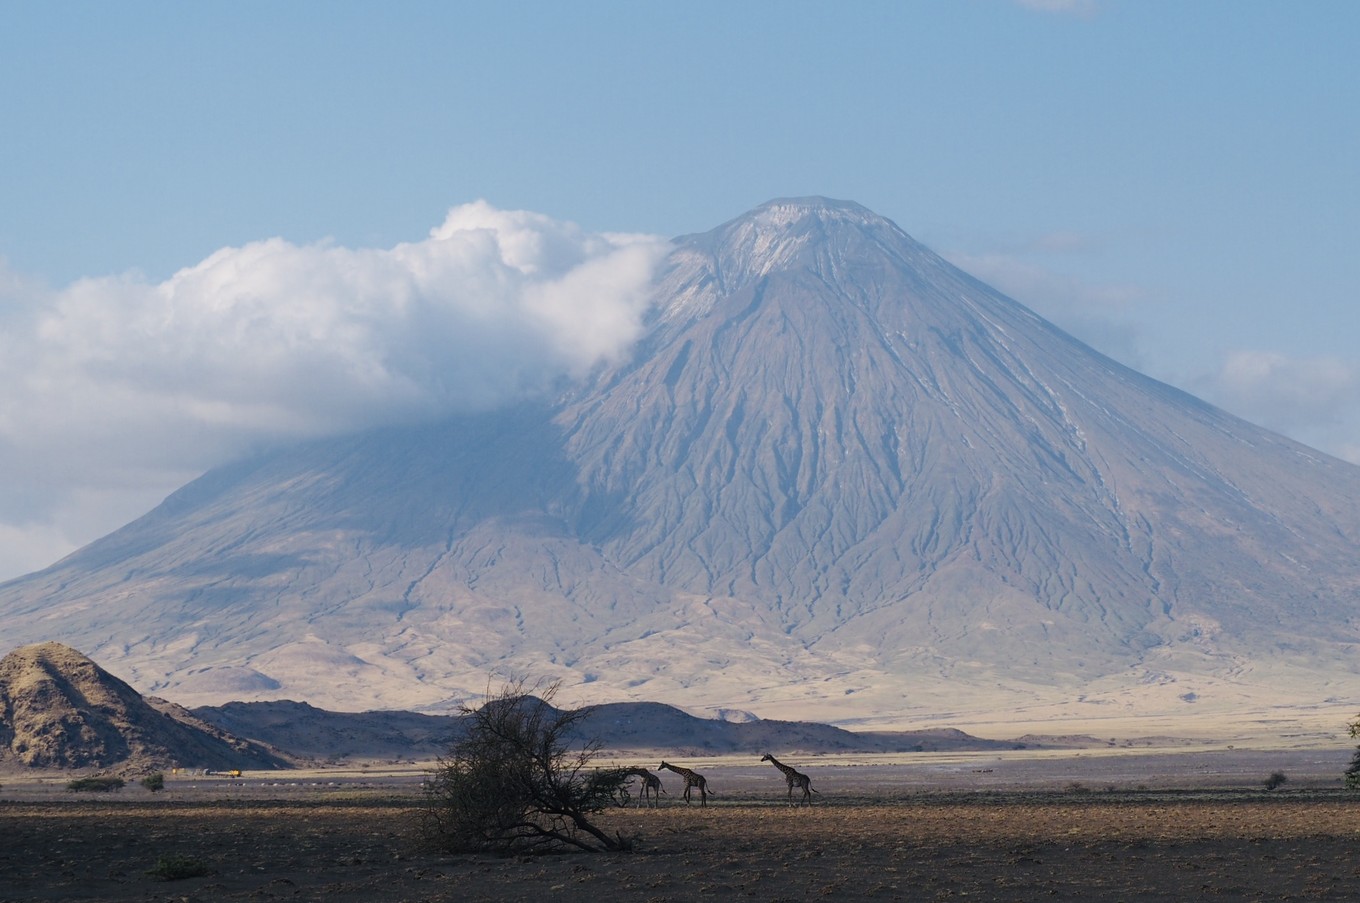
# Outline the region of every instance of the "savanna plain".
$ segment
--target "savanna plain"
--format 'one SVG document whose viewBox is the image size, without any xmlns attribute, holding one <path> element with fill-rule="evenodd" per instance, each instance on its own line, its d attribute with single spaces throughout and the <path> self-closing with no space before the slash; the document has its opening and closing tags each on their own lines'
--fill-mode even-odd
<svg viewBox="0 0 1360 903">
<path fill-rule="evenodd" d="M 112 795 L 67 792 L 68 775 L 0 775 L 0 901 L 214 901 L 227 900 L 428 901 L 627 901 L 868 899 L 1017 901 L 1354 900 L 1360 897 L 1360 803 L 1340 786 L 1351 748 L 1336 748 L 1251 750 L 1219 748 L 1055 751 L 792 757 L 819 791 L 812 806 L 789 806 L 783 777 L 751 755 L 683 760 L 706 775 L 715 794 L 705 808 L 679 800 L 680 783 L 663 774 L 667 791 L 658 808 L 618 808 L 600 813 L 599 824 L 636 841 L 630 853 L 497 856 L 437 854 L 422 848 L 419 833 L 424 766 L 349 765 L 304 772 L 248 773 L 240 778 L 170 775 L 159 794 L 133 784 Z M 165 864 L 190 863 L 206 874 L 164 881 Z M 1267 791 L 1263 780 L 1277 770 L 1289 780 Z M 642 754 L 617 761 L 656 766 Z"/>
</svg>

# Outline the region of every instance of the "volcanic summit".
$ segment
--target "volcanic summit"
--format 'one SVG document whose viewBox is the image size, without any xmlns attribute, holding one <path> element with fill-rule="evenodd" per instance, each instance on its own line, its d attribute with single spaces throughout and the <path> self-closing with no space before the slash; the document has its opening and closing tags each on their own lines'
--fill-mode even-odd
<svg viewBox="0 0 1360 903">
<path fill-rule="evenodd" d="M 658 276 L 646 334 L 627 361 L 601 369 L 556 398 L 418 427 L 394 428 L 285 448 L 206 473 L 145 516 L 45 570 L 0 587 L 0 636 L 76 644 L 159 694 L 197 703 L 294 697 L 331 708 L 442 708 L 486 690 L 491 673 L 553 677 L 597 701 L 652 699 L 700 709 L 742 707 L 770 717 L 888 723 L 932 711 L 1088 701 L 1176 710 L 1253 700 L 1304 705 L 1356 690 L 1360 600 L 1360 469 L 1267 431 L 1110 360 L 937 256 L 889 221 L 856 204 L 813 198 L 774 201 L 709 232 L 677 239 Z"/>
</svg>

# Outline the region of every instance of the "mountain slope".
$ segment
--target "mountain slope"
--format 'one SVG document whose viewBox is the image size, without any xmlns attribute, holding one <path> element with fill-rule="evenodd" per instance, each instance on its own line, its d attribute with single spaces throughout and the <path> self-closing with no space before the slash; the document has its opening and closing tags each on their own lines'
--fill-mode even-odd
<svg viewBox="0 0 1360 903">
<path fill-rule="evenodd" d="M 296 696 L 333 708 L 441 708 L 484 691 L 493 671 L 591 684 L 591 699 L 650 699 L 821 720 L 906 720 L 933 711 L 1086 699 L 1199 713 L 1215 703 L 1309 704 L 1355 691 L 1360 587 L 1360 470 L 1260 429 L 1113 362 L 948 264 L 884 219 L 853 203 L 800 199 L 772 202 L 706 234 L 679 239 L 659 280 L 648 333 L 629 362 L 596 374 L 555 402 L 291 448 L 204 475 L 150 514 L 45 571 L 0 587 L 0 631 L 20 637 L 57 636 L 81 643 L 159 692 L 197 702 Z"/>
<path fill-rule="evenodd" d="M 159 707 L 73 649 L 53 642 L 18 648 L 0 660 L 0 764 L 47 768 L 106 768 L 149 769 L 176 766 L 222 768 L 285 768 L 285 760 L 258 744 L 238 739 L 201 721 L 180 708 L 162 702 Z"/>
<path fill-rule="evenodd" d="M 1261 643 L 1308 623 L 1346 623 L 1360 588 L 1345 550 L 1359 536 L 1357 469 L 1258 429 L 1086 349 L 1020 306 L 975 282 L 858 205 L 778 202 L 684 246 L 674 257 L 651 353 L 566 412 L 571 449 L 587 485 L 604 488 L 613 522 L 587 533 L 615 560 L 695 592 L 774 597 L 786 626 L 861 642 L 887 637 L 883 655 L 923 637 L 949 640 L 947 654 L 985 657 L 1000 643 L 1043 656 L 1031 664 L 1096 673 L 1132 649 L 1151 648 L 1201 626 Z M 1071 660 L 1075 649 L 1095 658 L 1084 668 Z"/>
</svg>

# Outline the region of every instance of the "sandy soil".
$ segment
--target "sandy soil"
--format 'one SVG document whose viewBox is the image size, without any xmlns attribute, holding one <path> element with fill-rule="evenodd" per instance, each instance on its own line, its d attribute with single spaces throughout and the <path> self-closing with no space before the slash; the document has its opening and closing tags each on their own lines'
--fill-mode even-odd
<svg viewBox="0 0 1360 903">
<path fill-rule="evenodd" d="M 1082 760 L 1057 766 L 1028 759 L 987 769 L 983 760 L 940 764 L 936 771 L 891 764 L 809 767 L 821 794 L 812 808 L 789 808 L 778 773 L 750 766 L 703 766 L 721 793 L 705 810 L 666 798 L 658 810 L 610 810 L 601 820 L 611 829 L 638 838 L 636 852 L 615 855 L 451 856 L 420 852 L 416 838 L 419 775 L 250 776 L 239 782 L 178 778 L 156 796 L 136 787 L 101 798 L 67 793 L 53 777 L 43 784 L 5 779 L 0 799 L 0 901 L 216 901 L 253 900 L 404 901 L 471 900 L 672 901 L 738 898 L 764 901 L 826 899 L 1166 901 L 1202 898 L 1229 900 L 1354 900 L 1360 884 L 1360 801 L 1343 795 L 1330 759 L 1270 794 L 1245 776 L 1276 760 L 1248 760 L 1239 774 L 1196 758 L 1172 788 L 1127 784 L 1118 768 L 1132 768 L 1129 760 Z M 161 857 L 186 856 L 212 869 L 206 876 L 166 882 L 147 875 Z M 1089 781 L 1067 783 L 1072 767 L 1087 770 Z"/>
<path fill-rule="evenodd" d="M 741 897 L 768 901 L 847 898 L 1017 900 L 1353 900 L 1360 877 L 1353 850 L 1360 835 L 1360 807 L 1348 800 L 1308 798 L 1067 798 L 1047 794 L 984 799 L 944 796 L 891 805 L 847 801 L 806 809 L 750 804 L 610 813 L 608 825 L 641 838 L 635 853 L 604 856 L 568 855 L 508 858 L 432 855 L 412 852 L 411 813 L 400 805 L 355 801 L 259 804 L 69 802 L 54 806 L 12 805 L 0 810 L 6 842 L 0 856 L 0 900 L 171 901 L 256 900 L 405 901 L 466 900 L 665 901 Z M 145 873 L 164 855 L 190 856 L 211 867 L 213 875 L 159 883 Z"/>
</svg>

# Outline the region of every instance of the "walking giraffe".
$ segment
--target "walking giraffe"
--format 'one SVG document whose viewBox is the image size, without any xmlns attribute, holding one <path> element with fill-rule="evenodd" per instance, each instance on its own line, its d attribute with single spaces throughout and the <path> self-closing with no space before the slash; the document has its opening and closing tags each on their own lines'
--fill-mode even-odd
<svg viewBox="0 0 1360 903">
<path fill-rule="evenodd" d="M 672 765 L 662 761 L 659 768 L 665 770 L 670 770 L 685 779 L 685 786 L 683 797 L 688 805 L 691 801 L 691 789 L 697 787 L 701 794 L 701 806 L 706 806 L 707 791 L 706 786 L 706 778 L 692 770 Z"/>
<path fill-rule="evenodd" d="M 809 776 L 796 770 L 792 767 L 782 763 L 773 756 L 767 753 L 762 757 L 761 762 L 768 761 L 783 773 L 787 781 L 789 799 L 791 800 L 795 785 L 803 791 L 803 797 L 801 801 L 811 805 L 812 799 L 812 792 Z"/>
<path fill-rule="evenodd" d="M 659 796 L 664 790 L 660 778 L 649 770 L 639 766 L 623 768 L 625 774 L 638 777 L 642 780 L 642 787 L 638 802 L 639 807 L 644 805 L 650 791 L 652 802 L 652 808 L 659 807 Z"/>
</svg>

